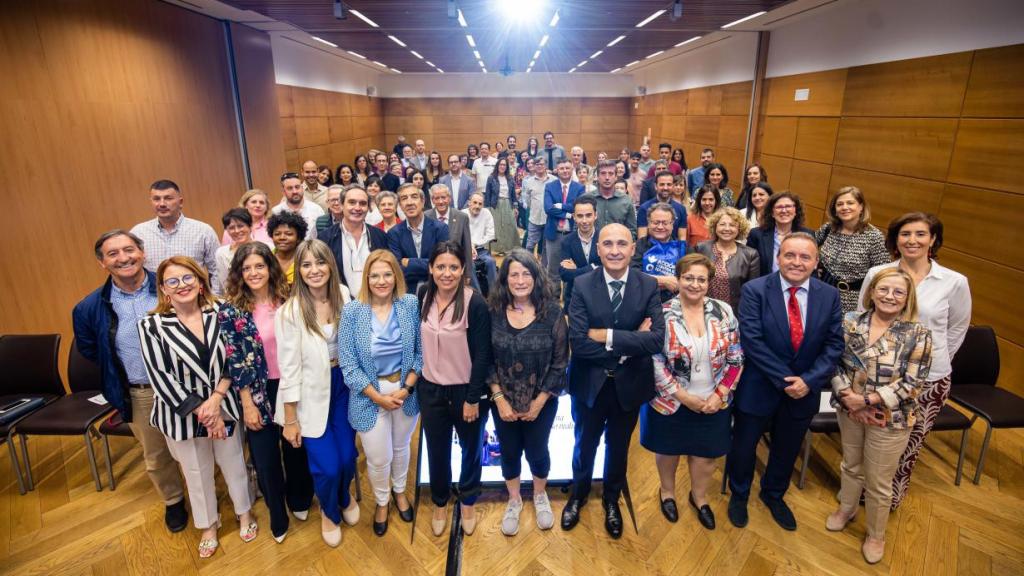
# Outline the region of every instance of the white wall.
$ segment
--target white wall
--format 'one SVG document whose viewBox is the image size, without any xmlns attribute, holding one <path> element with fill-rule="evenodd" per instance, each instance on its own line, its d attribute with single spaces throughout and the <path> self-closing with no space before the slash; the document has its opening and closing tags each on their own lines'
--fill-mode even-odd
<svg viewBox="0 0 1024 576">
<path fill-rule="evenodd" d="M 709 37 L 695 42 L 694 47 L 679 55 L 671 57 L 640 67 L 633 71 L 633 78 L 637 85 L 646 86 L 649 94 L 753 80 L 754 75 L 757 33 L 723 33 L 717 37 Z"/>
<path fill-rule="evenodd" d="M 284 35 L 271 33 L 271 39 L 276 83 L 287 85 L 355 94 L 366 95 L 367 86 L 376 86 L 380 75 L 375 64 L 363 65 L 331 53 L 328 47 L 321 49 L 293 40 Z"/>
<path fill-rule="evenodd" d="M 1024 0 L 841 0 L 836 3 L 818 8 L 802 16 L 781 22 L 778 28 L 772 30 L 767 71 L 767 77 L 781 76 L 1016 44 L 1024 41 Z"/>
<path fill-rule="evenodd" d="M 629 97 L 635 95 L 635 81 L 630 75 L 576 73 L 572 74 L 520 73 L 505 77 L 495 73 L 476 73 L 414 74 L 406 73 L 399 75 L 381 75 L 379 79 L 379 95 L 383 97 L 462 97 L 466 96 L 481 97 Z"/>
</svg>

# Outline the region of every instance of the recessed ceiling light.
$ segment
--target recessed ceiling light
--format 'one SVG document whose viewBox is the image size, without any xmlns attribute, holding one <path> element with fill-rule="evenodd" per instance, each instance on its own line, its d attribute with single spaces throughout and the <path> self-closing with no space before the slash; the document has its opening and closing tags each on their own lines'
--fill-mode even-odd
<svg viewBox="0 0 1024 576">
<path fill-rule="evenodd" d="M 583 66 L 589 61 L 585 59 L 586 60 L 584 60 L 578 64 L 577 64 L 576 68 L 578 68 Z"/>
<path fill-rule="evenodd" d="M 618 72 L 623 68 L 619 67 L 621 68 L 617 68 L 610 71 L 610 73 L 614 73 Z"/>
<path fill-rule="evenodd" d="M 468 27 L 468 25 L 460 8 L 457 11 L 459 24 L 463 27 Z"/>
<path fill-rule="evenodd" d="M 549 24 L 550 28 L 556 26 L 559 20 L 559 13 L 560 12 L 556 11 L 553 16 Z"/>
<path fill-rule="evenodd" d="M 375 60 L 371 61 L 375 64 L 379 65 L 379 66 L 387 68 L 387 65 Z"/>
<path fill-rule="evenodd" d="M 664 50 L 662 50 L 651 54 L 646 57 L 645 58 L 645 59 L 649 59 L 657 56 L 664 53 Z"/>
<path fill-rule="evenodd" d="M 407 47 L 407 45 L 396 37 L 392 35 L 388 35 L 388 39 L 389 38 L 397 44 L 401 46 L 402 47 Z"/>
<path fill-rule="evenodd" d="M 739 24 L 746 21 L 753 19 L 766 13 L 764 10 L 759 12 L 755 13 L 722 26 L 721 29 L 726 29 Z"/>
<path fill-rule="evenodd" d="M 349 50 L 348 53 L 361 59 L 366 59 L 366 57 L 360 54 Z"/>
<path fill-rule="evenodd" d="M 653 14 L 637 24 L 636 24 L 635 28 L 640 28 L 644 26 L 653 20 L 657 18 L 667 11 L 663 9 L 653 13 Z"/>
<path fill-rule="evenodd" d="M 410 50 L 411 53 L 419 59 L 423 59 L 423 56 L 421 55 L 417 52 L 413 50 Z"/>
<path fill-rule="evenodd" d="M 396 73 L 400 74 L 403 73 L 399 70 L 394 68 L 390 68 L 390 70 Z"/>
<path fill-rule="evenodd" d="M 574 68 L 571 69 L 567 72 L 571 74 L 572 73 L 576 71 L 574 70 L 578 69 L 574 67 Z"/>
<path fill-rule="evenodd" d="M 482 68 L 482 72 L 486 74 L 487 73 L 487 69 L 486 68 Z"/>
<path fill-rule="evenodd" d="M 479 64 L 481 68 L 484 68 L 485 66 L 483 62 L 482 61 L 478 61 L 478 65 Z"/>
<path fill-rule="evenodd" d="M 316 36 L 312 36 L 313 39 L 322 43 L 330 46 L 336 48 L 338 47 L 338 45 L 328 41 Z"/>
<path fill-rule="evenodd" d="M 529 65 L 528 68 L 532 68 L 535 64 L 535 60 L 532 60 Z"/>
<path fill-rule="evenodd" d="M 471 34 L 467 34 L 466 37 L 467 41 L 470 46 L 475 48 L 476 46 L 474 39 Z"/>
<path fill-rule="evenodd" d="M 529 74 L 531 72 L 532 68 L 527 68 L 525 71 L 525 73 Z"/>
<path fill-rule="evenodd" d="M 688 44 L 702 38 L 702 36 L 696 36 L 694 37 L 689 39 L 681 42 L 675 45 L 674 47 L 680 47 L 684 45 Z"/>
<path fill-rule="evenodd" d="M 549 35 L 545 34 L 542 38 L 539 44 L 540 48 L 541 47 L 545 46 L 549 38 Z"/>
<path fill-rule="evenodd" d="M 437 71 L 442 74 L 444 73 L 444 70 L 439 68 L 436 68 Z"/>
<path fill-rule="evenodd" d="M 595 58 L 603 53 L 603 50 L 598 50 L 598 51 L 591 55 L 590 58 L 591 59 L 595 59 Z"/>
<path fill-rule="evenodd" d="M 625 38 L 627 36 L 623 35 L 621 35 L 616 38 L 607 44 L 607 47 L 611 47 L 615 45 Z"/>
<path fill-rule="evenodd" d="M 436 65 L 429 61 L 425 61 L 426 64 L 432 67 L 435 67 L 436 69 Z"/>
<path fill-rule="evenodd" d="M 533 60 L 534 60 L 538 59 L 541 53 L 540 49 L 536 50 L 534 55 L 533 56 Z"/>
<path fill-rule="evenodd" d="M 477 50 L 473 50 L 473 53 L 476 59 L 477 58 L 478 60 L 482 59 L 480 54 Z"/>
<path fill-rule="evenodd" d="M 379 27 L 377 23 L 367 17 L 357 10 L 353 9 L 349 9 L 349 13 L 353 14 L 371 26 L 375 28 Z"/>
<path fill-rule="evenodd" d="M 625 67 L 629 67 L 639 63 L 639 60 L 635 60 L 625 65 Z"/>
</svg>

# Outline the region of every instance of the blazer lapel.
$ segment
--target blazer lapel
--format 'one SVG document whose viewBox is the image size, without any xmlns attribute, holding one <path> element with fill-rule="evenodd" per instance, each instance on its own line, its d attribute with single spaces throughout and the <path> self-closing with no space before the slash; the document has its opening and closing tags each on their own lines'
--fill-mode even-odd
<svg viewBox="0 0 1024 576">
<path fill-rule="evenodd" d="M 403 244 L 405 244 L 404 251 L 408 254 L 414 254 L 416 258 L 420 255 L 416 252 L 415 243 L 412 237 L 412 232 L 407 223 L 408 222 L 403 222 L 404 229 L 400 230 L 402 238 L 401 239 Z"/>
<path fill-rule="evenodd" d="M 767 292 L 766 296 L 769 310 L 774 318 L 773 324 L 778 327 L 779 333 L 787 344 L 788 349 L 796 353 L 792 346 L 792 341 L 790 336 L 789 325 L 788 312 L 783 303 L 784 299 L 782 291 L 781 281 L 779 273 L 773 273 L 769 278 L 767 285 Z"/>
<path fill-rule="evenodd" d="M 612 312 L 610 296 L 608 291 L 608 287 L 604 281 L 603 267 L 595 270 L 593 277 L 593 289 L 597 292 L 595 300 L 596 304 L 600 305 L 599 316 L 604 322 L 604 327 L 611 328 L 615 326 L 614 317 Z"/>
<path fill-rule="evenodd" d="M 176 315 L 166 315 L 161 318 L 162 329 L 165 339 L 177 358 L 186 364 L 190 371 L 205 382 L 209 383 L 208 367 L 201 365 L 199 355 L 194 345 L 190 339 L 191 335 L 188 330 L 179 320 Z M 206 315 L 204 313 L 204 330 L 207 336 L 207 343 L 212 342 L 210 338 L 211 328 L 207 323 Z M 214 321 L 214 325 L 218 324 Z"/>
</svg>

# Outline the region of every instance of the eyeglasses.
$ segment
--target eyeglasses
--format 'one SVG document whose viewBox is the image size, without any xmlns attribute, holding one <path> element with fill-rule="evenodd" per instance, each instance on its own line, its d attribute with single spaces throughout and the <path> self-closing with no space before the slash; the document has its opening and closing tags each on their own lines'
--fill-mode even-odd
<svg viewBox="0 0 1024 576">
<path fill-rule="evenodd" d="M 196 276 L 192 274 L 187 274 L 177 278 L 173 277 L 164 279 L 163 283 L 167 288 L 175 289 L 181 286 L 192 286 L 196 281 Z"/>
<path fill-rule="evenodd" d="M 688 284 L 696 284 L 701 286 L 708 284 L 708 277 L 703 277 L 688 275 L 681 277 L 680 278 L 681 281 Z"/>
<path fill-rule="evenodd" d="M 886 287 L 876 287 L 874 291 L 876 295 L 883 297 L 891 295 L 894 299 L 901 300 L 907 297 L 908 293 L 906 290 L 897 288 L 893 289 Z"/>
<path fill-rule="evenodd" d="M 781 212 L 786 212 L 795 210 L 795 205 L 776 205 L 775 207 L 774 205 L 774 210 Z"/>
</svg>

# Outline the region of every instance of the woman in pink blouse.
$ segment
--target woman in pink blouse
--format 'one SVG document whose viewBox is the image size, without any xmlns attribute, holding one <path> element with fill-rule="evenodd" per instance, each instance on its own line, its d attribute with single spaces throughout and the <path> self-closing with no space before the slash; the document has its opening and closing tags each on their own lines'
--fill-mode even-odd
<svg viewBox="0 0 1024 576">
<path fill-rule="evenodd" d="M 252 240 L 262 242 L 272 249 L 274 245 L 267 229 L 268 217 L 270 210 L 268 195 L 260 189 L 250 189 L 243 194 L 238 203 L 238 207 L 246 209 L 252 218 L 251 233 Z M 221 242 L 221 246 L 232 244 L 232 239 L 225 229 Z"/>
</svg>

